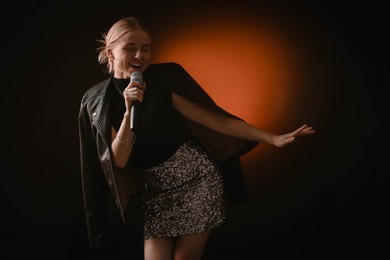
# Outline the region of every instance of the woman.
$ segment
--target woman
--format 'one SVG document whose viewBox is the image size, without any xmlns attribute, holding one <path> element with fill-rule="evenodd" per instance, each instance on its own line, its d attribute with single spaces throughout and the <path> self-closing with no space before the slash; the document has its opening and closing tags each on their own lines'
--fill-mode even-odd
<svg viewBox="0 0 390 260">
<path fill-rule="evenodd" d="M 268 133 L 249 124 L 218 107 L 196 82 L 179 64 L 173 63 L 150 64 L 151 56 L 151 36 L 148 30 L 133 18 L 123 18 L 116 22 L 103 37 L 99 51 L 99 62 L 106 65 L 110 75 L 108 79 L 87 90 L 82 99 L 79 116 L 82 182 L 85 210 L 87 219 L 90 247 L 99 247 L 103 245 L 107 220 L 105 191 L 109 190 L 115 201 L 123 220 L 126 206 L 132 196 L 143 189 L 144 229 L 144 259 L 201 259 L 206 242 L 211 230 L 221 224 L 225 218 L 224 205 L 225 194 L 229 202 L 241 202 L 246 196 L 239 158 L 253 148 L 261 141 L 278 147 L 282 147 L 294 141 L 296 137 L 315 133 L 311 126 L 304 125 L 292 132 L 281 135 Z M 131 128 L 132 116 L 131 111 L 135 102 L 141 102 L 138 112 L 137 128 Z M 134 72 L 142 73 L 143 80 L 129 80 Z"/>
</svg>

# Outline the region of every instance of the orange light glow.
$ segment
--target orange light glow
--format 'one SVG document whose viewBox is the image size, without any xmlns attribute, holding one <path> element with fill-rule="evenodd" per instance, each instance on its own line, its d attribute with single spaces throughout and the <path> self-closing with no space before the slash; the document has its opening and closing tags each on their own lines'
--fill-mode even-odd
<svg viewBox="0 0 390 260">
<path fill-rule="evenodd" d="M 294 86 L 297 86 L 297 56 L 290 44 L 279 31 L 268 24 L 249 17 L 226 15 L 214 13 L 212 15 L 202 14 L 185 19 L 176 25 L 161 26 L 158 39 L 158 43 L 154 42 L 154 62 L 176 62 L 182 65 L 216 102 L 221 107 L 251 124 L 267 131 L 276 132 L 284 131 L 283 122 L 289 113 L 289 108 L 294 104 L 290 97 L 296 97 Z M 245 156 L 249 161 L 258 160 L 260 151 L 257 147 L 255 151 Z"/>
</svg>

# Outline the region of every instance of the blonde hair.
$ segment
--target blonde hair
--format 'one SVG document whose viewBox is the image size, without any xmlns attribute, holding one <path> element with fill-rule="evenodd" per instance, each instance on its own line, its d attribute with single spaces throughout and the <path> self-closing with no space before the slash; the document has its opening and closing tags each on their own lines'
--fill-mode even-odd
<svg viewBox="0 0 390 260">
<path fill-rule="evenodd" d="M 113 49 L 120 38 L 124 35 L 130 31 L 133 31 L 139 29 L 145 31 L 148 35 L 151 40 L 151 34 L 147 28 L 141 24 L 138 20 L 133 17 L 127 17 L 119 20 L 111 26 L 107 33 L 102 33 L 102 39 L 98 40 L 101 45 L 97 48 L 98 54 L 98 62 L 101 64 L 106 64 L 106 68 L 109 74 L 113 72 L 113 62 L 109 59 L 108 54 L 106 50 Z"/>
</svg>

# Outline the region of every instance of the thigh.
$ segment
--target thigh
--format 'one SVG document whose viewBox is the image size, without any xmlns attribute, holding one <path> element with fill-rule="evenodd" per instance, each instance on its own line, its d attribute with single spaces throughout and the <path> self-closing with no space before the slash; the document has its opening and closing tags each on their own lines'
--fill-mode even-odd
<svg viewBox="0 0 390 260">
<path fill-rule="evenodd" d="M 144 241 L 144 254 L 145 260 L 172 260 L 173 258 L 174 243 L 174 239 L 172 238 L 149 238 Z"/>
<path fill-rule="evenodd" d="M 199 260 L 201 259 L 210 231 L 205 232 L 201 233 L 187 235 L 179 237 L 176 240 L 175 248 L 174 253 L 174 259 L 181 260 L 181 259 L 190 260 Z"/>
</svg>

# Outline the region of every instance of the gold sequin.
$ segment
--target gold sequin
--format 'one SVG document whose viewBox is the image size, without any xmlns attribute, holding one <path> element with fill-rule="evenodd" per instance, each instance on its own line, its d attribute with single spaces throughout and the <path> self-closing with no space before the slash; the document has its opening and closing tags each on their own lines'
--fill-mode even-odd
<svg viewBox="0 0 390 260">
<path fill-rule="evenodd" d="M 223 184 L 221 174 L 217 164 L 209 158 L 205 152 L 198 146 L 191 142 L 186 142 L 180 146 L 176 153 L 169 159 L 165 162 L 149 169 L 145 170 L 145 188 L 146 192 L 144 198 L 145 221 L 144 228 L 144 240 L 153 237 L 172 237 L 195 233 L 199 233 L 213 228 L 221 224 L 225 218 L 225 212 L 223 198 Z"/>
</svg>

